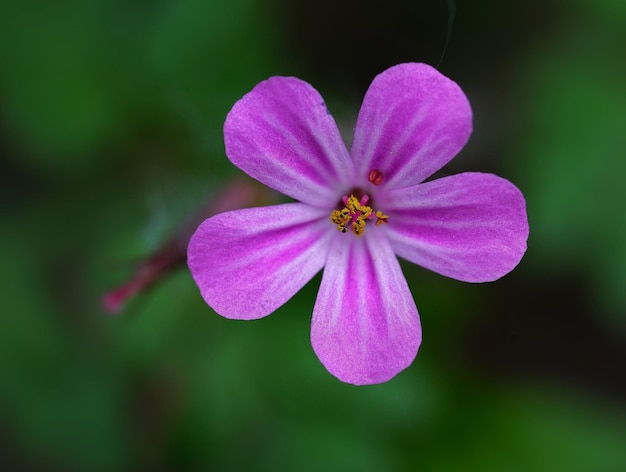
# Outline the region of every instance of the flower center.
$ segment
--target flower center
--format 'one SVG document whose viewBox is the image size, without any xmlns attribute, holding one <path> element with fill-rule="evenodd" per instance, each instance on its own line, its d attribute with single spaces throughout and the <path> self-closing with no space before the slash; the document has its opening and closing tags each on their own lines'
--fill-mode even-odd
<svg viewBox="0 0 626 472">
<path fill-rule="evenodd" d="M 371 219 L 376 216 L 375 226 L 388 223 L 388 216 L 379 211 L 374 212 L 373 208 L 366 205 L 369 200 L 369 196 L 364 194 L 359 201 L 352 193 L 349 197 L 345 196 L 341 199 L 345 206 L 341 209 L 332 211 L 330 217 L 331 221 L 337 225 L 337 229 L 342 233 L 346 233 L 349 226 L 353 234 L 360 237 L 363 233 L 366 225 L 366 221 Z"/>
</svg>

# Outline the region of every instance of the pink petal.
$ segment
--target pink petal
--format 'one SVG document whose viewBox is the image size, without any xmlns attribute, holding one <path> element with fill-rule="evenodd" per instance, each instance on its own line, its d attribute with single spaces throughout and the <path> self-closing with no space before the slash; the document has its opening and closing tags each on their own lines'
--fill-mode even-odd
<svg viewBox="0 0 626 472">
<path fill-rule="evenodd" d="M 191 238 L 188 248 L 188 265 L 205 301 L 218 313 L 224 317 L 238 319 L 255 319 L 268 315 L 281 306 L 308 282 L 323 266 L 327 255 L 330 237 L 334 235 L 333 228 L 325 212 L 300 203 L 291 203 L 275 206 L 246 209 L 223 213 L 205 220 Z"/>
<path fill-rule="evenodd" d="M 389 191 L 377 196 L 377 202 L 389 217 L 388 223 L 385 227 L 394 249 L 399 256 L 443 275 L 467 282 L 483 282 L 496 280 L 511 271 L 520 261 L 527 248 L 526 244 L 529 231 L 525 200 L 518 188 L 506 180 L 491 174 L 475 173 L 465 173 L 443 178 L 408 188 Z"/>
<path fill-rule="evenodd" d="M 391 67 L 377 76 L 367 90 L 358 118 L 351 152 L 357 171 L 357 178 L 364 182 L 371 170 L 379 169 L 385 177 L 382 185 L 396 188 L 414 185 L 423 181 L 450 161 L 466 143 L 472 131 L 472 113 L 468 100 L 457 84 L 426 64 L 407 63 Z"/>
<path fill-rule="evenodd" d="M 231 161 L 250 176 L 272 188 L 297 200 L 321 207 L 327 207 L 334 204 L 337 197 L 353 180 L 353 166 L 348 152 L 336 125 L 319 93 L 306 82 L 290 77 L 273 77 L 260 83 L 234 105 L 227 117 L 224 127 L 226 153 Z"/>
<path fill-rule="evenodd" d="M 421 330 L 418 312 L 398 262 L 387 239 L 374 228 L 359 239 L 350 234 L 341 235 L 331 249 L 325 268 L 312 319 L 311 339 L 314 350 L 329 372 L 343 381 L 357 385 L 381 383 L 390 379 L 411 364 L 416 355 L 421 339 Z"/>
</svg>

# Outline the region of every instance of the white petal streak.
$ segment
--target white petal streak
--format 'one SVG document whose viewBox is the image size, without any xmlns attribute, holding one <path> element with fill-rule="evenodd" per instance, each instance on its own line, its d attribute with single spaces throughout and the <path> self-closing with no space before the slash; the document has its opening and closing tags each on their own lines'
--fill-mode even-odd
<svg viewBox="0 0 626 472">
<path fill-rule="evenodd" d="M 314 350 L 327 369 L 342 381 L 358 385 L 378 383 L 387 381 L 409 365 L 414 358 L 421 340 L 421 331 L 417 309 L 397 260 L 385 236 L 375 228 L 368 228 L 370 233 L 359 239 L 350 234 L 336 239 L 328 258 L 313 315 L 311 337 Z"/>
<path fill-rule="evenodd" d="M 224 213 L 208 219 L 197 230 L 191 238 L 188 249 L 188 265 L 205 301 L 219 314 L 228 318 L 241 319 L 254 319 L 268 315 L 281 306 L 308 282 L 324 266 L 333 230 L 326 214 L 312 207 L 297 202 L 269 207 L 253 208 Z"/>
</svg>

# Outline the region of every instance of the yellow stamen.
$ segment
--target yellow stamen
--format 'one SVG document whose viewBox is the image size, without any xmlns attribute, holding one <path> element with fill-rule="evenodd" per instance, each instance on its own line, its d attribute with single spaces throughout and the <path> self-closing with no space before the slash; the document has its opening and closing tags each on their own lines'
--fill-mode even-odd
<svg viewBox="0 0 626 472">
<path fill-rule="evenodd" d="M 349 210 L 345 208 L 341 210 L 334 210 L 331 214 L 331 221 L 337 225 L 338 230 L 344 233 L 347 231 L 347 225 L 351 220 L 351 216 Z"/>
<path fill-rule="evenodd" d="M 377 220 L 375 224 L 377 227 L 381 225 L 382 224 L 388 224 L 388 215 L 383 214 L 379 209 L 376 213 Z"/>
<path fill-rule="evenodd" d="M 358 217 L 352 224 L 352 229 L 353 233 L 357 236 L 361 236 L 362 235 L 365 228 L 366 223 L 365 222 L 361 217 Z"/>
<path fill-rule="evenodd" d="M 352 194 L 348 199 L 347 205 L 347 209 L 348 209 L 350 213 L 355 214 L 361 211 L 362 207 L 359 201 Z"/>
<path fill-rule="evenodd" d="M 367 196 L 363 197 L 360 201 L 352 194 L 349 198 L 344 197 L 345 207 L 339 210 L 332 210 L 330 217 L 331 221 L 337 225 L 337 229 L 343 233 L 346 233 L 349 226 L 353 234 L 359 237 L 364 233 L 367 220 L 373 218 L 374 210 L 365 204 L 368 200 Z M 381 211 L 376 211 L 377 220 L 375 224 L 377 226 L 387 222 L 388 216 L 383 214 Z"/>
</svg>

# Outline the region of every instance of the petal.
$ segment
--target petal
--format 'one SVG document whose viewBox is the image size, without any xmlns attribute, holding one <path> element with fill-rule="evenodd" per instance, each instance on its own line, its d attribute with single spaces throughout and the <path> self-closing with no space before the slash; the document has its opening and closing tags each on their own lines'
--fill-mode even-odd
<svg viewBox="0 0 626 472">
<path fill-rule="evenodd" d="M 322 207 L 335 202 L 337 197 L 353 179 L 353 166 L 348 152 L 333 118 L 328 111 L 320 94 L 306 82 L 290 77 L 273 77 L 260 83 L 233 106 L 226 119 L 224 127 L 226 153 L 232 163 L 254 178 L 272 188 L 297 200 Z"/>
<path fill-rule="evenodd" d="M 520 190 L 508 181 L 492 174 L 474 173 L 464 173 L 439 179 L 405 189 L 389 191 L 378 196 L 378 202 L 389 216 L 389 222 L 386 229 L 396 254 L 412 262 L 449 277 L 468 282 L 483 282 L 496 280 L 509 272 L 518 264 L 526 250 L 529 231 L 525 200 Z"/>
<path fill-rule="evenodd" d="M 387 381 L 411 364 L 417 353 L 421 340 L 421 329 L 417 309 L 397 260 L 388 241 L 383 235 L 372 232 L 359 239 L 349 234 L 335 240 L 326 264 L 312 319 L 311 339 L 314 351 L 330 373 L 343 381 L 357 385 L 381 383 Z"/>
<path fill-rule="evenodd" d="M 327 214 L 299 202 L 273 206 L 246 209 L 223 213 L 205 220 L 191 238 L 188 248 L 188 265 L 205 301 L 219 314 L 228 318 L 241 319 L 256 319 L 270 314 L 286 302 L 316 274 L 323 266 L 327 255 L 332 226 L 327 222 Z"/>
<path fill-rule="evenodd" d="M 378 75 L 371 84 L 365 96 L 357 121 L 351 154 L 357 169 L 357 178 L 363 181 L 374 168 L 380 170 L 386 178 L 381 185 L 398 188 L 414 185 L 423 181 L 450 161 L 466 143 L 472 131 L 472 113 L 468 100 L 457 84 L 426 64 L 407 63 L 395 66 Z"/>
</svg>

